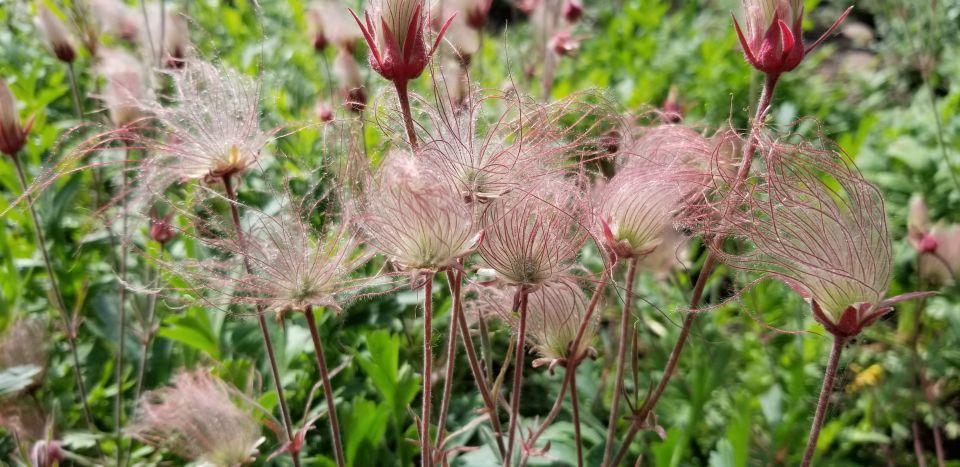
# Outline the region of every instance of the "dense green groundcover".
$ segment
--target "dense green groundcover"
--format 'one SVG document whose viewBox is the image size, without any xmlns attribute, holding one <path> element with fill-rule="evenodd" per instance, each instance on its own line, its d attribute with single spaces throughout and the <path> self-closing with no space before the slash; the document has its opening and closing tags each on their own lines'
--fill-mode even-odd
<svg viewBox="0 0 960 467">
<path fill-rule="evenodd" d="M 918 448 L 929 466 L 936 462 L 934 428 L 941 432 L 947 463 L 960 464 L 960 296 L 955 285 L 930 283 L 918 271 L 918 254 L 906 236 L 910 196 L 923 195 L 932 220 L 947 225 L 960 219 L 960 0 L 879 0 L 857 2 L 843 29 L 780 81 L 769 124 L 780 131 L 833 138 L 883 193 L 895 259 L 889 294 L 938 289 L 936 297 L 906 302 L 847 345 L 817 450 L 818 465 L 919 465 Z M 0 336 L 20 317 L 39 317 L 44 331 L 0 361 L 0 463 L 21 459 L 11 427 L 39 411 L 51 437 L 70 453 L 65 464 L 99 463 L 94 435 L 110 465 L 119 449 L 131 465 L 179 465 L 183 458 L 125 437 L 116 445 L 115 417 L 118 291 L 116 206 L 94 213 L 94 205 L 122 193 L 121 153 L 115 148 L 84 156 L 112 162 L 102 171 L 71 171 L 36 189 L 36 205 L 67 308 L 78 322 L 77 348 L 96 434 L 89 432 L 78 400 L 69 342 L 56 309 L 11 158 L 0 158 Z M 627 458 L 642 456 L 642 465 L 796 465 L 804 449 L 831 340 L 803 300 L 780 282 L 768 281 L 743 289 L 755 276 L 721 266 L 707 284 L 707 303 L 721 304 L 698 317 L 677 373 L 655 411 L 663 439 L 652 430 L 642 432 Z M 618 111 L 640 114 L 661 106 L 673 87 L 686 123 L 710 133 L 725 126 L 744 128 L 763 79 L 742 59 L 729 13 L 740 9 L 737 1 L 589 0 L 572 37 L 582 42 L 575 54 L 558 59 L 551 100 L 588 90 Z M 317 52 L 307 32 L 308 1 L 166 1 L 187 17 L 193 55 L 237 70 L 259 81 L 262 129 L 279 128 L 260 156 L 263 162 L 242 179 L 239 199 L 247 205 L 274 211 L 284 181 L 295 196 L 344 188 L 343 176 L 328 164 L 361 127 L 348 122 L 356 116 L 333 100 L 337 131 L 318 125 L 317 96 L 334 95 L 330 81 L 334 47 Z M 290 465 L 288 455 L 267 456 L 281 447 L 278 400 L 257 324 L 244 304 L 216 306 L 201 300 L 184 277 L 168 269 L 154 282 L 156 267 L 203 250 L 195 236 L 179 235 L 163 250 L 148 237 L 149 223 L 133 216 L 129 246 L 123 420 L 132 420 L 143 315 L 154 305 L 161 319 L 143 383 L 146 390 L 167 386 L 183 368 L 207 368 L 277 417 L 254 412 L 265 428 L 255 465 Z M 375 293 L 347 301 L 340 315 L 327 308 L 318 317 L 349 465 L 409 465 L 419 461 L 414 413 L 419 413 L 423 290 L 404 287 L 394 293 Z M 89 51 L 77 43 L 76 75 L 86 121 L 78 121 L 73 109 L 68 69 L 49 52 L 35 24 L 34 2 L 0 0 L 0 73 L 33 123 L 22 159 L 30 180 L 105 135 L 102 86 Z M 636 287 L 637 381 L 628 377 L 627 392 L 642 394 L 657 382 L 680 329 L 683 308 L 706 253 L 699 240 L 693 240 L 688 267 L 661 274 L 641 269 Z M 335 465 L 309 330 L 301 313 L 267 315 L 286 395 L 296 427 L 319 416 L 305 435 L 301 456 L 305 465 Z M 611 397 L 624 269 L 619 265 L 601 308 L 600 332 L 593 342 L 598 357 L 581 363 L 577 378 L 586 465 L 600 465 Z M 495 0 L 469 77 L 476 86 L 503 90 L 512 86 L 541 98 L 539 76 L 527 78 L 532 37 L 526 17 L 504 0 Z M 452 465 L 497 465 L 488 423 L 474 420 L 483 404 L 464 356 L 456 360 L 447 428 L 463 431 L 445 447 L 464 447 L 449 458 Z M 529 365 L 524 368 L 521 427 L 534 425 L 550 410 L 564 374 Z M 530 465 L 572 465 L 576 461 L 569 400 L 537 445 L 550 441 L 550 451 L 530 459 Z M 438 410 L 451 298 L 441 274 L 434 285 L 434 418 Z M 369 160 L 378 161 L 390 145 L 380 128 L 403 128 L 388 115 L 368 110 L 363 130 Z M 813 39 L 848 5 L 840 0 L 807 0 L 805 30 Z M 386 81 L 368 67 L 363 43 L 354 51 L 371 103 L 393 99 Z M 512 334 L 506 326 L 492 323 L 490 348 L 494 373 L 502 368 Z M 586 248 L 579 262 L 595 273 L 602 265 L 596 248 Z M 431 72 L 412 82 L 412 91 L 432 97 Z M 377 257 L 355 274 L 359 277 L 382 273 L 385 262 Z M 960 257 L 960 235 L 937 247 Z M 133 47 L 123 40 L 104 33 L 102 47 Z M 223 215 L 227 205 L 221 202 L 194 216 Z M 39 2 L 63 11 L 81 0 Z M 24 361 L 37 363 L 25 375 L 12 370 Z M 507 395 L 511 378 L 508 371 L 500 394 Z M 449 55 L 449 44 L 442 43 L 437 54 Z"/>
</svg>

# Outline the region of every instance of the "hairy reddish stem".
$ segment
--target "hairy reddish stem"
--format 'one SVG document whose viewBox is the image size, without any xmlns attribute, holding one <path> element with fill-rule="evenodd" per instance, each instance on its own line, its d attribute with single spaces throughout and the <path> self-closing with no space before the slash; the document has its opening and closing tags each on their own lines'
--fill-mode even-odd
<svg viewBox="0 0 960 467">
<path fill-rule="evenodd" d="M 278 366 L 263 308 L 258 305 L 256 313 L 261 334 L 268 357 L 277 393 L 284 425 L 287 444 L 292 448 L 288 450 L 295 467 L 300 467 L 299 449 L 293 449 L 294 432 Z M 232 220 L 238 242 L 242 249 L 245 239 L 240 220 L 237 204 L 237 197 L 232 184 L 232 180 L 229 175 L 222 178 L 230 208 Z M 248 257 L 244 256 L 243 261 L 245 269 L 248 274 L 253 274 L 253 270 Z"/>
<path fill-rule="evenodd" d="M 627 351 L 629 347 L 628 333 L 630 329 L 631 308 L 633 300 L 633 291 L 635 276 L 639 258 L 632 258 L 629 263 L 627 272 L 624 302 L 621 319 L 617 358 L 617 367 L 614 385 L 614 389 L 608 422 L 608 431 L 604 449 L 603 464 L 606 464 L 612 454 L 613 443 L 616 433 L 616 428 L 619 417 L 619 406 L 623 385 L 623 381 Z"/>
<path fill-rule="evenodd" d="M 720 238 L 710 240 L 715 243 L 708 253 L 694 288 L 690 303 L 690 313 L 685 319 L 676 343 L 671 353 L 658 386 L 644 404 L 632 423 L 629 431 L 612 464 L 603 465 L 619 465 L 626 454 L 633 439 L 646 421 L 662 395 L 667 384 L 674 374 L 679 359 L 688 337 L 699 306 L 707 279 L 712 272 L 716 259 L 714 251 L 719 246 Z M 749 137 L 743 153 L 741 163 L 733 183 L 732 191 L 739 189 L 739 185 L 745 182 L 749 174 L 756 145 L 756 137 L 769 110 L 779 77 L 777 74 L 770 74 L 766 76 Z M 726 209 L 735 209 L 734 205 Z"/>
<path fill-rule="evenodd" d="M 409 103 L 408 81 L 404 80 L 393 81 L 397 92 L 405 126 L 411 149 L 416 150 L 418 145 L 416 134 Z"/>
<path fill-rule="evenodd" d="M 457 337 L 458 319 L 461 312 L 461 285 L 459 273 L 454 273 L 455 280 L 450 282 L 450 289 L 453 297 L 453 301 L 448 332 L 448 337 L 446 353 L 446 366 L 444 380 L 444 386 L 441 401 L 441 407 L 438 420 L 438 427 L 435 440 L 435 444 L 439 449 L 442 445 L 452 389 Z"/>
<path fill-rule="evenodd" d="M 333 393 L 333 389 L 331 383 L 321 340 L 315 317 L 312 308 L 308 306 L 304 313 L 311 335 L 315 352 L 315 356 L 321 379 L 322 386 L 327 407 L 330 427 L 336 462 L 338 467 L 345 467 L 346 463 L 343 451 L 340 430 Z"/>
<path fill-rule="evenodd" d="M 517 340 L 514 367 L 514 374 L 512 384 L 507 452 L 504 458 L 504 467 L 510 467 L 512 460 L 518 423 L 522 376 L 525 352 L 525 342 L 527 311 L 527 293 L 521 289 L 518 289 L 517 294 L 519 297 L 519 323 L 517 333 Z"/>
<path fill-rule="evenodd" d="M 71 352 L 77 389 L 87 427 L 92 435 L 97 431 L 92 412 L 87 401 L 88 397 L 86 388 L 81 373 L 81 366 L 76 341 L 76 328 L 66 308 L 62 293 L 48 253 L 46 240 L 42 230 L 42 224 L 33 204 L 32 196 L 28 192 L 29 188 L 19 155 L 15 153 L 11 157 L 13 161 L 20 184 L 26 200 L 33 224 L 38 249 L 40 250 L 50 282 L 55 305 L 59 312 Z M 99 441 L 94 436 L 94 446 L 102 461 L 104 457 Z"/>
<path fill-rule="evenodd" d="M 498 411 L 482 369 L 476 355 L 475 348 L 472 341 L 467 323 L 464 315 L 461 310 L 457 317 L 457 320 L 468 360 L 477 387 L 480 392 L 487 411 L 497 444 L 498 451 L 501 456 L 505 456 L 505 449 L 502 438 L 502 428 L 500 423 Z M 448 281 L 455 281 L 452 272 L 447 272 Z M 460 289 L 459 284 L 456 288 Z"/>
<path fill-rule="evenodd" d="M 825 414 L 829 404 L 829 397 L 832 390 L 843 346 L 846 340 L 840 336 L 835 336 L 832 348 L 824 375 L 822 386 L 818 400 L 814 418 L 810 432 L 806 448 L 801 465 L 803 467 L 808 467 L 811 463 L 817 443 L 824 419 Z"/>
<path fill-rule="evenodd" d="M 572 412 L 577 459 L 577 467 L 583 467 L 583 462 L 582 441 L 577 391 L 576 380 L 576 364 L 573 367 L 567 370 L 570 381 L 570 393 L 572 408 Z"/>
<path fill-rule="evenodd" d="M 431 346 L 432 334 L 432 276 L 429 276 L 424 285 L 424 299 L 423 304 L 424 308 L 423 327 L 424 336 L 423 341 L 423 369 L 421 431 L 420 429 L 421 443 L 421 460 L 423 467 L 430 467 L 432 463 L 432 452 L 430 446 L 430 436 L 429 432 L 430 422 L 432 366 L 432 350 Z"/>
</svg>

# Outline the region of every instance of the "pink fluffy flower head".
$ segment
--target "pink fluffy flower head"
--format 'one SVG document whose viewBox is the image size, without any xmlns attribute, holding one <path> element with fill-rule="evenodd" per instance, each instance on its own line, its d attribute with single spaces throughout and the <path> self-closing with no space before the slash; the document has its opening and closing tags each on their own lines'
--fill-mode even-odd
<svg viewBox="0 0 960 467">
<path fill-rule="evenodd" d="M 236 466 L 250 463 L 256 458 L 258 445 L 263 441 L 257 421 L 232 400 L 232 391 L 224 382 L 210 374 L 206 369 L 178 374 L 174 379 L 172 386 L 148 392 L 140 396 L 133 420 L 126 429 L 135 438 L 149 444 L 168 449 L 184 458 L 219 466 Z"/>
<path fill-rule="evenodd" d="M 240 174 L 256 163 L 269 138 L 259 127 L 259 87 L 253 80 L 234 71 L 204 62 L 188 61 L 181 70 L 171 72 L 174 82 L 175 94 L 171 103 L 151 102 L 143 104 L 143 112 L 148 114 L 160 125 L 160 133 L 154 136 L 134 136 L 135 141 L 151 151 L 155 155 L 144 163 L 144 181 L 141 188 L 159 194 L 172 183 L 194 180 L 210 182 Z"/>
<path fill-rule="evenodd" d="M 680 126 L 667 125 L 651 130 L 638 140 L 628 153 L 624 167 L 606 184 L 599 189 L 597 195 L 602 237 L 610 251 L 620 258 L 641 258 L 653 252 L 663 241 L 662 235 L 672 229 L 673 216 L 682 208 L 685 200 L 700 187 L 704 172 L 702 166 L 698 167 L 698 161 L 702 164 L 710 158 L 710 143 L 694 131 Z"/>
<path fill-rule="evenodd" d="M 472 209 L 435 173 L 412 154 L 404 152 L 395 152 L 388 155 L 375 176 L 368 180 L 363 192 L 358 224 L 368 242 L 401 268 L 415 273 L 419 271 L 436 271 L 456 266 L 456 261 L 474 251 L 481 238 L 480 230 L 475 221 Z"/>
<path fill-rule="evenodd" d="M 804 44 L 802 35 L 803 9 L 803 0 L 742 0 L 743 11 L 747 32 L 743 32 L 734 16 L 734 23 L 746 60 L 757 69 L 769 75 L 778 75 L 795 69 L 801 62 L 805 55 L 809 53 L 831 34 L 849 13 L 852 7 L 847 9 L 820 38 L 808 47 Z"/>
<path fill-rule="evenodd" d="M 553 366 L 564 363 L 575 358 L 580 359 L 592 352 L 590 343 L 598 328 L 597 313 L 592 317 L 577 350 L 571 347 L 586 316 L 588 305 L 588 301 L 581 288 L 574 280 L 562 278 L 547 283 L 528 294 L 527 317 L 526 325 L 528 342 L 533 350 L 540 357 L 533 362 L 534 367 L 545 365 Z M 479 298 L 484 314 L 496 316 L 513 328 L 517 328 L 519 317 L 510 305 L 513 292 L 502 288 L 492 287 L 485 287 L 479 290 Z"/>
<path fill-rule="evenodd" d="M 723 219 L 715 219 L 705 230 L 712 234 L 745 238 L 751 242 L 752 249 L 737 255 L 718 252 L 731 265 L 769 274 L 783 281 L 810 301 L 814 316 L 832 334 L 842 337 L 853 337 L 891 310 L 894 303 L 917 296 L 913 293 L 885 299 L 891 275 L 892 256 L 882 197 L 879 191 L 856 171 L 841 153 L 806 142 L 796 145 L 782 143 L 761 137 L 759 143 L 761 153 L 765 155 L 766 171 L 759 182 L 742 184 L 738 192 L 730 194 L 726 201 L 740 207 Z"/>
<path fill-rule="evenodd" d="M 535 186 L 512 192 L 486 207 L 482 216 L 485 235 L 478 251 L 486 266 L 492 269 L 503 282 L 531 290 L 559 277 L 569 269 L 589 235 L 585 226 L 589 225 L 589 206 L 582 189 L 571 181 L 557 177 L 541 180 Z"/>
<path fill-rule="evenodd" d="M 443 36 L 453 17 L 449 19 L 439 32 L 433 44 L 428 50 L 424 35 L 429 26 L 428 15 L 424 9 L 422 0 L 375 0 L 373 7 L 364 12 L 364 22 L 351 11 L 370 49 L 369 61 L 372 68 L 388 80 L 395 82 L 405 82 L 419 77 L 422 73 Z"/>
</svg>

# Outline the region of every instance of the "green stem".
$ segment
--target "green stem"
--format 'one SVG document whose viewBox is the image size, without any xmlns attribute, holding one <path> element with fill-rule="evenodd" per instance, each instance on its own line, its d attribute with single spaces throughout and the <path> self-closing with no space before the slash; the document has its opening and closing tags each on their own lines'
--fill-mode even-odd
<svg viewBox="0 0 960 467">
<path fill-rule="evenodd" d="M 47 274 L 50 281 L 56 308 L 58 309 L 71 352 L 77 389 L 82 406 L 84 416 L 87 427 L 91 434 L 97 433 L 92 412 L 87 401 L 88 397 L 86 388 L 81 373 L 81 365 L 76 340 L 76 330 L 74 322 L 69 315 L 63 297 L 47 248 L 46 240 L 42 230 L 42 224 L 33 204 L 32 196 L 28 192 L 29 188 L 19 155 L 15 153 L 11 157 L 14 163 L 15 169 L 31 215 L 38 248 L 41 252 Z M 98 440 L 94 438 L 95 447 L 100 458 L 105 458 Z"/>
</svg>

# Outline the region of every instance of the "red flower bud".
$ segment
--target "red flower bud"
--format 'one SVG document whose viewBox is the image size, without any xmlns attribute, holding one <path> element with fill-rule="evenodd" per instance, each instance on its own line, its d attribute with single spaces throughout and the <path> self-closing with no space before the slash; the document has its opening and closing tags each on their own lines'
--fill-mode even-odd
<svg viewBox="0 0 960 467">
<path fill-rule="evenodd" d="M 848 8 L 828 29 L 824 34 L 808 47 L 804 45 L 802 36 L 803 4 L 802 0 L 744 0 L 743 6 L 747 30 L 746 36 L 734 16 L 734 23 L 746 60 L 757 69 L 767 74 L 776 75 L 793 70 L 800 64 L 805 55 L 809 53 L 831 34 L 851 11 L 852 7 Z"/>
<path fill-rule="evenodd" d="M 0 80 L 0 152 L 12 156 L 19 152 L 26 143 L 26 139 L 32 125 L 32 118 L 22 127 L 17 113 L 16 100 L 4 81 Z"/>
<path fill-rule="evenodd" d="M 155 217 L 151 217 L 150 234 L 151 239 L 163 245 L 169 242 L 176 235 L 176 231 L 171 223 L 172 215 L 168 215 L 162 218 Z"/>
<path fill-rule="evenodd" d="M 583 13 L 583 7 L 579 0 L 568 0 L 564 3 L 562 12 L 564 17 L 568 22 L 573 23 L 577 22 L 581 17 Z"/>
</svg>

